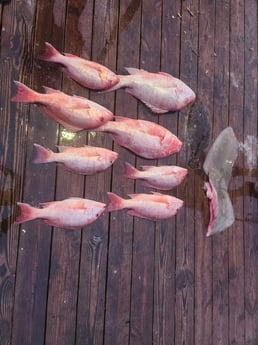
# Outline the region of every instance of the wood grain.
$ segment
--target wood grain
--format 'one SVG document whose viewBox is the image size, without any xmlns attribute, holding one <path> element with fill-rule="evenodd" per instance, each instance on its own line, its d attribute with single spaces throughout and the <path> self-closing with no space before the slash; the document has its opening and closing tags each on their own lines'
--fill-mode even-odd
<svg viewBox="0 0 258 345">
<path fill-rule="evenodd" d="M 140 182 L 123 178 L 124 163 L 128 162 L 138 168 L 142 165 L 176 164 L 187 167 L 189 156 L 187 137 L 187 126 L 190 106 L 180 112 L 157 116 L 124 90 L 102 94 L 84 88 L 63 73 L 60 65 L 39 60 L 38 56 L 44 51 L 44 42 L 48 41 L 61 51 L 71 53 L 100 63 L 120 74 L 126 74 L 124 67 L 142 68 L 154 72 L 163 71 L 180 78 L 193 88 L 197 95 L 197 103 L 202 102 L 207 110 L 211 131 L 209 145 L 201 155 L 201 164 L 214 140 L 223 128 L 231 125 L 239 142 L 243 143 L 248 135 L 257 140 L 257 1 L 231 0 L 158 0 L 63 0 L 43 1 L 13 0 L 0 4 L 0 115 L 2 119 L 0 129 L 0 199 L 1 203 L 0 252 L 0 345 L 86 344 L 177 345 L 254 345 L 258 344 L 257 253 L 257 164 L 250 168 L 244 151 L 240 150 L 233 171 L 229 191 L 236 217 L 234 224 L 222 233 L 206 238 L 209 215 L 208 201 L 202 186 L 207 179 L 201 167 L 190 169 L 185 180 L 177 189 L 167 192 L 184 200 L 184 206 L 174 218 L 156 223 L 127 215 L 125 211 L 106 212 L 94 223 L 80 230 L 53 229 L 39 220 L 17 226 L 14 222 L 19 212 L 16 202 L 23 201 L 36 206 L 41 202 L 79 196 L 108 203 L 107 192 L 111 191 L 123 197 L 134 192 L 150 192 L 149 188 L 143 187 Z M 13 103 L 9 99 L 17 92 L 13 80 L 18 80 L 41 93 L 44 85 L 92 99 L 119 115 L 153 121 L 169 129 L 183 141 L 181 153 L 159 160 L 146 160 L 115 144 L 108 134 L 85 131 L 72 135 L 41 112 L 39 106 Z M 76 146 L 87 144 L 109 148 L 119 153 L 119 157 L 111 168 L 94 176 L 78 176 L 62 169 L 55 164 L 33 164 L 35 142 L 55 151 L 58 144 Z"/>
</svg>

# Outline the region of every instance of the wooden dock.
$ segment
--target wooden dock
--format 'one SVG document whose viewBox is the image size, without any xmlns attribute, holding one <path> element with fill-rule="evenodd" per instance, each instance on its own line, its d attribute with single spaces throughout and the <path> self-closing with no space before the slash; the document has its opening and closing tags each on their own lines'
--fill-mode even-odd
<svg viewBox="0 0 258 345">
<path fill-rule="evenodd" d="M 1 167 L 0 302 L 0 345 L 253 345 L 258 345 L 258 221 L 257 162 L 248 162 L 243 151 L 239 151 L 229 188 L 236 217 L 234 224 L 224 232 L 206 238 L 209 215 L 208 201 L 203 188 L 206 178 L 201 164 L 210 146 L 221 130 L 228 126 L 232 127 L 240 143 L 244 143 L 247 137 L 258 138 L 257 97 L 257 0 L 24 0 L 13 0 L 0 4 L 1 39 L 0 44 L 0 136 Z M 187 139 L 187 128 L 190 106 L 177 113 L 157 116 L 123 90 L 105 94 L 90 91 L 80 86 L 62 73 L 60 66 L 39 60 L 39 56 L 44 50 L 44 42 L 49 42 L 61 51 L 71 53 L 100 63 L 120 74 L 126 74 L 124 67 L 142 68 L 152 72 L 164 71 L 182 79 L 197 93 L 197 101 L 205 106 L 211 130 L 208 146 L 200 155 L 200 166 L 189 168 L 190 149 Z M 135 192 L 149 192 L 148 188 L 122 176 L 125 161 L 137 167 L 144 164 L 176 164 L 190 169 L 187 178 L 178 188 L 168 193 L 183 198 L 185 205 L 174 218 L 156 223 L 127 215 L 125 211 L 106 213 L 94 223 L 80 230 L 65 230 L 51 227 L 35 220 L 19 226 L 14 223 L 18 213 L 17 202 L 22 201 L 37 206 L 40 202 L 64 199 L 73 195 L 108 203 L 107 192 L 112 191 L 122 196 Z M 91 99 L 112 110 L 115 114 L 157 122 L 177 135 L 185 143 L 180 153 L 158 161 L 147 161 L 116 145 L 108 134 L 82 131 L 76 134 L 69 133 L 41 112 L 38 106 L 9 102 L 16 90 L 13 80 L 17 80 L 40 92 L 47 86 Z M 93 176 L 84 177 L 70 173 L 53 164 L 32 164 L 35 155 L 34 142 L 54 150 L 56 145 L 91 145 L 109 148 L 119 153 L 119 158 L 111 169 Z M 252 150 L 258 150 L 256 142 Z"/>
</svg>

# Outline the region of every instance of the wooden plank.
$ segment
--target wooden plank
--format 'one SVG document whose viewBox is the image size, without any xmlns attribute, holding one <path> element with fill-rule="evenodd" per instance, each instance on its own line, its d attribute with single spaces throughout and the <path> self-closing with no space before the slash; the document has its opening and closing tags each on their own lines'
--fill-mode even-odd
<svg viewBox="0 0 258 345">
<path fill-rule="evenodd" d="M 244 344 L 245 329 L 244 312 L 244 245 L 243 222 L 243 200 L 240 194 L 242 190 L 244 181 L 241 171 L 244 165 L 243 156 L 239 153 L 233 172 L 233 177 L 230 186 L 231 193 L 236 219 L 236 221 L 228 231 L 229 263 L 229 320 L 229 344 Z M 237 139 L 241 142 L 243 142 L 244 115 L 243 111 L 244 95 L 244 21 L 243 0 L 231 1 L 230 26 L 235 28 L 230 33 L 230 83 L 229 106 L 229 123 L 234 129 Z"/>
<path fill-rule="evenodd" d="M 131 320 L 130 343 L 135 344 L 151 344 L 153 340 L 153 318 L 154 284 L 154 273 L 155 227 L 155 223 L 150 221 L 135 217 L 134 222 L 133 255 L 132 286 L 131 315 Z M 161 15 L 162 11 L 161 2 L 151 1 L 142 1 L 141 43 L 140 41 L 140 59 L 139 63 L 140 67 L 152 72 L 158 72 L 160 68 L 161 32 Z M 154 122 L 158 122 L 158 116 L 155 115 L 141 103 L 139 103 L 138 114 L 138 118 Z M 136 162 L 136 166 L 147 165 L 157 165 L 156 161 L 143 159 L 137 156 Z M 136 180 L 136 192 L 150 193 L 150 189 L 143 186 Z M 155 16 L 151 15 L 155 12 Z"/>
<path fill-rule="evenodd" d="M 104 338 L 105 306 L 107 259 L 107 253 L 109 237 L 109 214 L 105 213 L 102 217 L 89 227 L 83 234 L 82 244 L 79 299 L 77 339 L 79 344 L 84 344 L 85 342 L 96 344 L 102 344 Z M 90 17 L 93 22 L 92 33 L 92 38 L 91 54 L 91 59 L 106 66 L 114 71 L 116 70 L 117 40 L 118 10 L 118 1 L 103 1 L 99 0 L 88 4 L 93 7 L 93 11 L 94 17 Z M 86 197 L 103 202 L 107 203 L 107 199 L 106 192 L 110 191 L 111 185 L 111 178 L 112 168 L 98 175 L 87 177 L 86 182 L 85 193 Z M 111 149 L 113 145 L 111 138 L 106 133 L 100 133 L 90 132 L 87 136 L 89 145 L 105 147 Z M 94 92 L 90 92 L 90 96 L 92 100 L 114 111 L 114 106 L 115 94 L 99 94 Z M 87 7 L 89 12 L 91 7 Z"/>
<path fill-rule="evenodd" d="M 1 135 L 1 139 L 0 146 L 1 150 L 0 163 L 1 167 L 0 180 L 0 192 L 1 215 L 0 238 L 0 343 L 4 345 L 9 344 L 11 339 L 15 281 L 15 274 L 19 234 L 18 227 L 13 225 L 16 210 L 15 203 L 21 195 L 22 191 L 21 183 L 23 166 L 24 152 L 22 144 L 22 139 L 24 135 L 24 126 L 20 126 L 20 118 L 19 114 L 10 104 L 12 79 L 19 73 L 15 63 L 19 57 L 17 54 L 12 54 L 10 49 L 6 49 L 5 43 L 12 38 L 10 36 L 16 32 L 17 37 L 21 35 L 20 30 L 13 30 L 12 22 L 16 14 L 16 9 L 14 6 L 0 5 L 0 12 L 1 17 L 0 28 L 1 32 L 0 51 L 0 111 L 2 122 L 0 131 Z"/>
<path fill-rule="evenodd" d="M 168 220 L 156 223 L 155 232 L 155 265 L 154 288 L 153 335 L 153 344 L 165 344 L 174 343 L 175 335 L 175 329 L 174 325 L 175 321 L 175 269 L 176 235 L 175 217 Z M 162 1 L 162 22 L 161 61 L 161 70 L 169 73 L 175 76 L 179 76 L 180 44 L 180 29 L 181 21 L 177 14 L 179 11 L 181 2 Z M 173 133 L 177 134 L 178 123 L 178 118 L 177 113 L 159 116 L 159 124 L 170 129 Z M 176 165 L 177 155 L 173 155 L 158 161 L 158 165 L 162 165 L 171 164 Z M 175 195 L 176 191 L 172 191 L 171 194 Z"/>
<path fill-rule="evenodd" d="M 23 225 L 19 245 L 18 267 L 16 285 L 15 308 L 12 343 L 27 343 L 44 344 L 47 293 L 49 269 L 49 261 L 51 238 L 51 228 L 39 222 L 32 222 Z M 44 63 L 40 63 L 34 59 L 43 49 L 44 41 L 51 41 L 59 50 L 63 35 L 63 29 L 55 23 L 53 3 L 41 1 L 31 3 L 21 2 L 18 9 L 21 16 L 21 26 L 24 37 L 15 44 L 25 43 L 30 43 L 22 56 L 19 80 L 23 81 L 35 90 L 42 91 L 42 85 L 47 85 L 56 88 L 60 85 L 60 73 L 57 69 Z M 42 115 L 36 106 L 31 106 L 28 127 L 28 135 L 26 139 L 27 153 L 23 200 L 34 205 L 44 201 L 50 201 L 54 199 L 55 183 L 55 167 L 31 164 L 35 154 L 33 147 L 35 142 L 47 147 L 52 147 L 57 141 L 57 126 L 55 122 Z M 32 29 L 24 27 L 24 20 L 29 20 Z M 33 30 L 35 21 L 37 25 L 34 32 Z M 34 13 L 37 8 L 36 16 Z"/>
<path fill-rule="evenodd" d="M 107 289 L 107 294 L 105 320 L 105 344 L 124 344 L 129 343 L 130 329 L 130 308 L 131 292 L 132 258 L 133 224 L 133 216 L 126 215 L 126 211 L 119 211 L 117 212 L 112 212 L 110 218 L 110 228 L 108 264 Z M 141 1 L 126 1 L 120 2 L 119 15 L 117 65 L 117 73 L 125 74 L 124 66 L 133 67 L 138 66 L 140 37 Z M 114 150 L 119 153 L 119 158 L 113 168 L 112 187 L 112 191 L 117 194 L 125 197 L 134 191 L 134 181 L 121 176 L 124 171 L 124 163 L 128 162 L 133 165 L 135 164 L 135 155 L 124 148 L 114 144 Z M 123 90 L 117 92 L 116 101 L 115 113 L 124 116 L 131 118 L 136 118 L 137 114 L 137 100 L 128 94 Z"/>
<path fill-rule="evenodd" d="M 258 277 L 255 271 L 257 264 L 258 257 L 257 252 L 258 237 L 257 228 L 257 198 L 253 193 L 253 189 L 254 185 L 257 181 L 257 175 L 252 179 L 252 172 L 247 160 L 245 160 L 245 166 L 246 172 L 244 176 L 244 195 L 243 199 L 244 207 L 244 234 L 245 256 L 244 260 L 245 264 L 245 291 L 244 295 L 245 299 L 245 344 L 255 344 L 258 340 L 258 299 L 257 295 L 258 283 Z M 245 19 L 244 20 L 245 25 L 244 34 L 245 49 L 244 100 L 244 139 L 250 135 L 256 142 L 257 138 L 257 78 L 257 2 L 250 2 L 248 5 L 245 1 L 244 6 Z M 252 155 L 257 155 L 257 145 L 253 149 Z M 257 170 L 257 160 L 254 169 Z"/>
<path fill-rule="evenodd" d="M 78 296 L 79 274 L 81 239 L 81 231 L 54 229 L 51 251 L 51 262 L 49 284 L 46 336 L 45 343 L 50 344 L 56 343 L 69 344 L 75 343 L 76 335 L 77 306 Z M 63 50 L 79 56 L 81 55 L 84 42 L 78 25 L 84 10 L 82 2 L 77 1 L 72 3 L 68 3 L 64 11 L 60 11 L 60 5 L 55 8 L 56 13 L 58 13 L 58 20 L 63 23 L 65 30 L 65 44 Z M 79 197 L 84 197 L 84 191 L 85 177 L 70 173 L 59 168 L 57 172 L 56 191 L 55 200 L 61 200 L 72 196 Z M 59 145 L 70 146 L 82 146 L 86 144 L 86 132 L 81 132 L 76 134 L 65 130 L 61 127 L 59 138 Z M 64 74 L 63 76 L 62 90 L 66 93 L 72 95 L 74 94 L 87 97 L 89 92 Z M 64 18 L 60 18 L 60 13 L 63 13 Z"/>
<path fill-rule="evenodd" d="M 195 343 L 212 345 L 212 330 L 211 326 L 212 318 L 212 253 L 211 240 L 205 238 L 209 216 L 208 201 L 204 194 L 203 187 L 204 181 L 206 177 L 202 170 L 197 170 L 195 177 Z M 213 112 L 213 91 L 214 69 L 214 48 L 215 6 L 213 2 L 201 0 L 199 4 L 199 39 L 198 62 L 198 99 L 204 103 L 208 113 L 210 123 L 211 123 Z"/>
<path fill-rule="evenodd" d="M 214 100 L 212 140 L 214 141 L 217 136 L 224 128 L 228 126 L 229 88 L 229 3 L 223 1 L 216 3 L 215 14 L 215 34 L 214 51 L 215 55 L 214 76 Z M 213 320 L 212 324 L 213 334 L 213 343 L 219 343 L 228 344 L 228 249 L 228 232 L 226 230 L 220 234 L 216 234 L 212 239 L 213 277 L 212 276 L 213 292 Z"/>
<path fill-rule="evenodd" d="M 195 236 L 195 223 L 191 220 L 195 219 L 194 203 L 195 191 L 195 171 L 190 168 L 185 182 L 178 187 L 178 197 L 184 200 L 185 205 L 183 209 L 178 212 L 176 219 L 176 290 L 175 313 L 175 344 L 194 343 L 194 284 L 195 280 L 194 259 L 195 252 L 194 248 Z M 198 5 L 196 1 L 190 1 L 186 3 L 182 2 L 181 8 L 179 12 L 181 16 L 180 76 L 180 78 L 196 92 L 197 90 L 197 60 L 198 40 Z M 184 140 L 187 121 L 187 117 L 190 107 L 180 111 L 178 123 L 178 135 L 183 142 L 183 147 L 178 155 L 177 164 L 180 166 L 187 167 L 187 141 Z"/>
</svg>

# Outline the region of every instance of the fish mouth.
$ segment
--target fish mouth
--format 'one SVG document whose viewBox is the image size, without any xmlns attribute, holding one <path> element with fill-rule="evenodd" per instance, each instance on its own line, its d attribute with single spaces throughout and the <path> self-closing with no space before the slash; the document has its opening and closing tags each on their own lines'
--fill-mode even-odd
<svg viewBox="0 0 258 345">
<path fill-rule="evenodd" d="M 187 98 L 187 105 L 188 105 L 192 103 L 196 100 L 196 95 L 191 89 L 191 93 L 190 94 Z"/>
<path fill-rule="evenodd" d="M 196 100 L 196 96 L 194 92 L 191 90 L 191 91 L 185 99 L 185 106 L 186 106 L 192 103 Z"/>
</svg>

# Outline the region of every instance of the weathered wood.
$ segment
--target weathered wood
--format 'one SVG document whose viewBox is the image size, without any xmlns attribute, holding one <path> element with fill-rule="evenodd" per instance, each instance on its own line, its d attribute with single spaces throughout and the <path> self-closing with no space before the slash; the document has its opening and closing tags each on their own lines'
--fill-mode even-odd
<svg viewBox="0 0 258 345">
<path fill-rule="evenodd" d="M 1 172 L 0 177 L 1 221 L 0 234 L 0 345 L 86 344 L 197 345 L 254 345 L 258 342 L 257 313 L 257 297 L 258 281 L 255 269 L 257 265 L 257 191 L 254 187 L 257 182 L 257 164 L 251 169 L 244 152 L 240 151 L 234 167 L 229 189 L 236 217 L 235 223 L 222 233 L 206 238 L 209 214 L 208 201 L 203 190 L 203 183 L 207 179 L 201 167 L 195 169 L 189 168 L 189 174 L 178 188 L 168 193 L 184 200 L 185 204 L 176 217 L 156 223 L 127 215 L 125 210 L 104 214 L 94 223 L 80 230 L 52 229 L 38 220 L 18 226 L 13 224 L 18 212 L 16 201 L 24 201 L 36 206 L 41 202 L 73 196 L 80 196 L 108 203 L 107 192 L 111 191 L 123 197 L 134 192 L 150 192 L 149 188 L 122 176 L 125 161 L 137 167 L 144 164 L 175 164 L 187 167 L 189 153 L 186 133 L 190 106 L 178 113 L 157 116 L 124 90 L 103 94 L 87 90 L 62 73 L 60 66 L 38 60 L 37 56 L 44 51 L 44 41 L 52 43 L 57 49 L 96 61 L 121 74 L 126 74 L 124 67 L 134 67 L 154 71 L 162 70 L 180 78 L 192 87 L 197 94 L 197 102 L 202 102 L 207 110 L 211 129 L 209 147 L 222 129 L 230 124 L 241 144 L 248 136 L 257 141 L 257 1 L 231 0 L 175 0 L 122 0 L 12 1 L 0 5 L 0 114 L 2 119 L 0 131 Z M 10 98 L 16 91 L 13 80 L 18 80 L 41 92 L 44 85 L 89 98 L 105 106 L 119 115 L 148 120 L 161 124 L 177 134 L 184 144 L 180 153 L 160 160 L 146 160 L 115 144 L 108 134 L 85 131 L 72 135 L 40 112 L 39 106 L 11 103 Z M 113 149 L 119 153 L 119 157 L 111 169 L 93 176 L 82 177 L 65 171 L 54 164 L 32 164 L 35 153 L 32 143 L 37 143 L 54 150 L 57 144 L 79 146 L 87 144 Z"/>
<path fill-rule="evenodd" d="M 214 65 L 214 94 L 213 101 L 213 123 L 212 140 L 214 141 L 217 136 L 224 128 L 228 126 L 229 120 L 228 116 L 229 98 L 229 10 L 229 3 L 223 1 L 216 2 L 215 13 L 214 54 L 215 54 Z M 228 231 L 224 232 L 213 238 L 212 256 L 213 260 L 213 275 L 212 279 L 213 287 L 213 322 L 212 326 L 213 332 L 213 343 L 217 344 L 222 343 L 227 345 L 229 340 L 228 335 L 228 249 Z"/>
<path fill-rule="evenodd" d="M 244 256 L 245 268 L 245 291 L 244 295 L 245 299 L 245 344 L 255 344 L 258 340 L 258 298 L 257 294 L 258 284 L 258 277 L 254 269 L 257 265 L 258 256 L 257 251 L 258 236 L 257 229 L 257 212 L 258 208 L 257 201 L 257 196 L 252 193 L 254 183 L 257 182 L 257 176 L 251 180 L 251 170 L 246 159 L 245 161 L 246 174 L 244 174 L 244 194 L 243 198 L 244 208 L 244 223 L 243 227 L 244 233 L 245 257 Z M 245 43 L 244 98 L 244 106 L 243 113 L 244 121 L 243 134 L 245 139 L 248 135 L 257 140 L 257 90 L 257 26 L 252 23 L 257 22 L 257 3 L 251 1 L 249 4 L 245 3 L 245 20 L 244 39 Z M 251 150 L 254 150 L 253 154 L 257 155 L 256 146 Z M 254 168 L 257 172 L 257 161 Z"/>
<path fill-rule="evenodd" d="M 107 288 L 105 336 L 105 340 L 106 344 L 112 344 L 129 343 L 130 339 L 131 313 L 131 295 L 132 261 L 133 233 L 134 218 L 128 215 L 125 210 L 110 213 L 110 227 L 108 265 Z M 141 11 L 141 1 L 136 0 L 134 1 L 123 1 L 120 5 L 119 11 L 120 15 L 118 30 L 117 72 L 123 74 L 125 73 L 124 67 L 137 67 L 139 60 L 140 29 Z M 112 191 L 123 197 L 127 198 L 127 194 L 134 192 L 134 181 L 125 178 L 122 175 L 124 171 L 124 163 L 128 162 L 133 165 L 135 164 L 135 155 L 127 150 L 115 144 L 113 149 L 120 154 L 113 168 L 112 181 Z M 130 96 L 123 90 L 117 92 L 116 99 L 115 114 L 131 118 L 137 118 L 137 100 Z"/>
<path fill-rule="evenodd" d="M 79 310 L 79 324 L 81 327 L 78 331 L 78 343 L 84 345 L 85 341 L 90 344 L 103 344 L 104 339 L 105 317 L 106 274 L 107 266 L 107 256 L 109 233 L 109 214 L 106 212 L 99 220 L 90 226 L 88 230 L 83 232 L 81 269 L 80 292 L 80 296 L 79 305 L 83 304 Z M 117 38 L 118 14 L 118 3 L 116 0 L 112 1 L 102 1 L 98 0 L 93 2 L 92 35 L 90 56 L 92 60 L 102 64 L 116 72 Z M 107 203 L 107 198 L 106 194 L 111 188 L 111 177 L 112 167 L 103 173 L 87 177 L 86 182 L 85 193 L 86 197 L 103 202 Z M 108 134 L 104 133 L 89 132 L 88 137 L 88 144 L 112 149 L 113 143 Z M 114 111 L 114 106 L 115 94 L 99 94 L 95 92 L 90 92 L 90 96 L 92 100 Z M 86 294 L 87 300 L 81 300 Z M 81 26 L 86 17 L 81 22 Z M 87 293 L 84 289 L 88 289 Z M 84 30 L 81 31 L 85 34 Z"/>
<path fill-rule="evenodd" d="M 155 230 L 155 264 L 154 287 L 154 300 L 153 323 L 153 344 L 173 344 L 173 339 L 175 339 L 175 278 L 176 236 L 176 227 L 175 225 L 176 217 L 165 221 L 156 223 Z M 162 29 L 161 33 L 162 37 L 161 44 L 161 70 L 169 73 L 175 76 L 179 76 L 180 42 L 180 18 L 176 15 L 180 9 L 180 1 L 175 2 L 167 1 L 163 1 L 162 6 Z M 177 135 L 178 121 L 178 117 L 176 113 L 172 114 L 163 115 L 159 117 L 159 124 L 167 128 Z M 172 156 L 159 160 L 157 165 L 162 165 L 177 164 L 177 154 Z M 176 191 L 174 190 L 168 194 L 176 195 Z"/>
<path fill-rule="evenodd" d="M 135 344 L 150 344 L 153 340 L 153 324 L 154 280 L 154 263 L 155 235 L 155 223 L 150 221 L 135 217 L 134 222 L 133 257 L 132 284 L 131 317 L 131 324 L 130 343 Z M 160 70 L 161 26 L 162 2 L 152 1 L 142 1 L 141 41 L 140 44 L 140 56 L 139 67 L 148 71 L 157 72 Z M 139 103 L 138 114 L 138 118 L 158 123 L 158 116 L 154 114 L 141 103 Z M 136 162 L 136 166 L 147 165 L 156 165 L 157 161 L 147 160 L 137 157 Z M 136 192 L 150 193 L 150 189 L 143 186 L 136 180 Z M 155 16 L 150 14 L 155 12 Z"/>
<path fill-rule="evenodd" d="M 19 244 L 18 269 L 16 288 L 15 308 L 12 342 L 14 344 L 19 343 L 23 344 L 27 343 L 44 344 L 48 280 L 51 237 L 51 228 L 39 222 L 32 222 L 23 225 Z M 44 41 L 50 40 L 58 49 L 62 47 L 60 43 L 63 36 L 63 28 L 56 25 L 53 13 L 53 4 L 39 1 L 30 5 L 26 2 L 20 3 L 19 12 L 21 16 L 21 25 L 23 36 L 19 39 L 19 44 L 28 44 L 22 55 L 22 63 L 20 67 L 20 74 L 18 79 L 24 82 L 36 90 L 42 91 L 42 86 L 46 85 L 56 88 L 60 85 L 60 72 L 44 63 L 40 64 L 35 59 L 43 47 Z M 57 124 L 41 113 L 38 107 L 31 105 L 29 114 L 28 131 L 26 143 L 27 158 L 26 163 L 23 200 L 33 205 L 37 206 L 39 202 L 54 200 L 55 182 L 55 174 L 56 170 L 54 166 L 37 166 L 32 163 L 35 154 L 33 146 L 35 142 L 47 147 L 53 147 L 57 142 Z M 37 21 L 37 27 L 32 31 L 35 21 Z M 28 20 L 28 25 L 24 27 L 24 20 Z M 24 113 L 25 106 L 21 107 Z"/>
<path fill-rule="evenodd" d="M 81 231 L 77 230 L 73 231 L 54 229 L 52 240 L 51 255 L 51 262 L 49 282 L 48 305 L 45 344 L 59 343 L 66 344 L 74 344 L 76 337 L 76 324 L 80 261 L 81 237 Z M 67 8 L 62 8 L 64 2 L 60 3 L 56 3 L 54 11 L 55 15 L 55 21 L 65 28 L 64 46 L 62 50 L 80 56 L 82 44 L 81 33 L 78 29 L 79 16 L 83 11 L 83 7 L 78 2 L 70 6 L 67 3 Z M 84 197 L 84 190 L 85 178 L 81 176 L 64 171 L 62 168 L 58 168 L 57 174 L 55 200 L 61 200 L 72 196 L 79 197 Z M 70 133 L 61 127 L 59 133 L 59 137 L 58 144 L 68 146 L 82 146 L 86 144 L 86 135 L 84 131 L 77 134 Z M 63 76 L 62 90 L 66 93 L 72 95 L 74 94 L 88 97 L 88 91 L 80 86 L 70 78 Z M 74 9 L 76 9 L 76 17 L 74 14 Z"/>
<path fill-rule="evenodd" d="M 176 219 L 176 292 L 175 310 L 176 312 L 175 319 L 175 344 L 182 343 L 194 343 L 194 285 L 195 281 L 194 272 L 194 258 L 195 252 L 193 244 L 195 239 L 195 223 L 191 220 L 195 217 L 194 207 L 195 187 L 194 180 L 195 170 L 189 169 L 185 182 L 178 187 L 178 197 L 184 200 L 185 204 L 184 208 L 178 212 Z M 194 0 L 186 3 L 183 2 L 180 10 L 181 18 L 181 27 L 180 74 L 180 78 L 184 81 L 196 92 L 197 90 L 197 57 L 196 53 L 198 49 L 198 5 Z M 190 106 L 179 112 L 178 129 L 178 134 L 183 142 L 183 147 L 178 155 L 177 164 L 180 166 L 187 167 L 187 141 L 184 137 L 187 120 L 187 115 L 190 109 Z"/>
<path fill-rule="evenodd" d="M 243 189 L 244 180 L 241 171 L 244 166 L 243 154 L 239 152 L 233 172 L 232 182 L 230 184 L 231 195 L 235 213 L 236 220 L 228 232 L 228 240 L 229 264 L 228 268 L 229 274 L 229 299 L 228 303 L 229 311 L 229 344 L 234 343 L 238 345 L 244 344 L 245 333 L 244 306 L 244 245 L 243 222 L 243 200 L 238 193 Z M 244 94 L 244 13 L 242 1 L 231 1 L 230 26 L 235 28 L 230 33 L 230 79 L 229 110 L 229 122 L 232 127 L 238 140 L 243 143 L 243 136 L 244 116 L 243 112 Z"/>
<path fill-rule="evenodd" d="M 212 345 L 212 257 L 211 244 L 212 240 L 205 238 L 209 216 L 208 201 L 204 194 L 203 188 L 205 176 L 202 170 L 196 172 L 195 181 L 195 237 L 195 343 L 200 344 L 204 343 L 208 345 Z M 214 2 L 204 0 L 199 2 L 199 38 L 198 61 L 198 87 L 197 94 L 200 101 L 204 103 L 208 113 L 210 125 L 212 124 L 213 104 L 214 58 L 214 44 L 215 10 Z"/>
<path fill-rule="evenodd" d="M 18 227 L 13 225 L 16 210 L 15 203 L 21 195 L 22 191 L 22 177 L 24 152 L 21 144 L 24 131 L 24 127 L 20 127 L 19 122 L 20 118 L 19 115 L 10 104 L 12 78 L 19 73 L 15 67 L 15 61 L 18 57 L 10 54 L 10 51 L 6 50 L 5 44 L 14 32 L 11 24 L 16 15 L 16 9 L 1 5 L 0 11 L 1 15 L 1 26 L 0 65 L 0 107 L 1 121 L 2 125 L 0 130 L 1 136 L 0 146 L 1 150 L 0 163 L 1 168 L 0 179 L 1 224 L 0 229 L 0 327 L 0 344 L 9 344 L 12 331 L 13 299 L 14 291 L 17 250 L 19 233 Z M 20 35 L 18 30 L 17 35 Z"/>
</svg>

